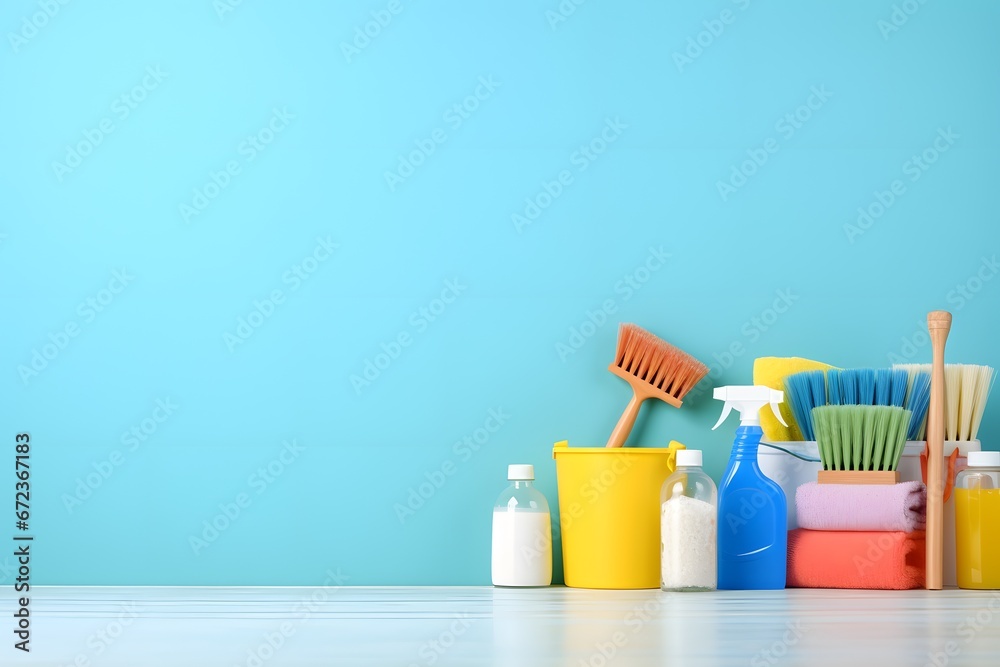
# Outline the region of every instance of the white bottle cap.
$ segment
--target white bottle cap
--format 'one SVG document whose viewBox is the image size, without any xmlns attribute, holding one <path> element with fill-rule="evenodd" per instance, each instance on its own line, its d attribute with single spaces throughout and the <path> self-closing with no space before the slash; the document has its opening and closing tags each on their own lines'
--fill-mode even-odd
<svg viewBox="0 0 1000 667">
<path fill-rule="evenodd" d="M 702 450 L 693 450 L 685 449 L 676 451 L 676 466 L 702 466 L 703 461 Z"/>
<path fill-rule="evenodd" d="M 968 467 L 1000 467 L 1000 452 L 994 451 L 973 451 L 968 453 Z"/>
<path fill-rule="evenodd" d="M 508 466 L 508 480 L 513 481 L 534 480 L 534 472 L 533 465 L 529 464 L 513 464 Z"/>
</svg>

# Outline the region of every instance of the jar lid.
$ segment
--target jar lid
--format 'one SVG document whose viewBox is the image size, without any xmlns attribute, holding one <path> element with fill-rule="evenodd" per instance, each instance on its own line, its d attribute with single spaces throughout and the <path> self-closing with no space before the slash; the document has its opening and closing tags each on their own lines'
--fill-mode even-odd
<svg viewBox="0 0 1000 667">
<path fill-rule="evenodd" d="M 513 481 L 534 480 L 534 472 L 533 465 L 529 464 L 512 464 L 508 466 L 508 480 Z"/>
<path fill-rule="evenodd" d="M 994 451 L 973 451 L 968 453 L 968 467 L 1000 467 L 1000 452 Z"/>
<path fill-rule="evenodd" d="M 695 450 L 685 449 L 676 451 L 676 466 L 702 466 L 703 462 L 702 450 Z"/>
</svg>

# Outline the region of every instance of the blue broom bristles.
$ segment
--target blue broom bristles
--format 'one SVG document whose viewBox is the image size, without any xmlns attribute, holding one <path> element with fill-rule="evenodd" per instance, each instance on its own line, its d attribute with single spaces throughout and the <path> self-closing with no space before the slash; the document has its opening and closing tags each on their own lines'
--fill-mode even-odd
<svg viewBox="0 0 1000 667">
<path fill-rule="evenodd" d="M 873 405 L 890 405 L 892 376 L 891 369 L 875 369 L 875 393 Z"/>
<path fill-rule="evenodd" d="M 929 376 L 921 380 L 923 406 L 913 400 L 912 391 L 908 392 L 909 374 L 905 369 L 855 369 L 799 372 L 784 379 L 788 402 L 804 438 L 811 441 L 815 435 L 812 408 L 825 405 L 875 405 L 900 407 L 904 406 L 913 413 L 909 439 L 914 439 L 912 435 L 913 427 L 920 428 L 927 410 L 926 402 L 929 398 Z"/>
<path fill-rule="evenodd" d="M 931 374 L 922 371 L 915 374 L 911 384 L 909 370 L 896 368 L 850 368 L 845 370 L 831 369 L 827 371 L 806 371 L 787 376 L 784 381 L 787 400 L 803 437 L 807 440 L 815 440 L 816 432 L 812 409 L 824 405 L 881 405 L 907 409 L 912 414 L 906 432 L 906 440 L 917 440 L 923 437 L 924 426 L 931 395 Z"/>
<path fill-rule="evenodd" d="M 891 405 L 899 407 L 903 406 L 907 392 L 909 379 L 909 373 L 904 369 L 892 369 L 891 392 Z"/>
<path fill-rule="evenodd" d="M 827 370 L 826 378 L 827 380 L 828 400 L 828 404 L 833 405 L 843 405 L 842 397 L 841 376 L 841 372 L 835 369 Z"/>
<path fill-rule="evenodd" d="M 906 393 L 907 375 L 888 369 L 863 369 L 848 369 L 839 372 L 836 377 L 839 382 L 831 383 L 838 386 L 834 391 L 839 391 L 836 402 L 831 399 L 829 404 L 854 405 L 878 405 L 902 407 Z"/>
<path fill-rule="evenodd" d="M 812 409 L 826 404 L 826 383 L 823 371 L 805 371 L 788 376 L 783 380 L 793 414 L 805 440 L 809 441 L 814 440 L 814 433 L 812 419 Z"/>
<path fill-rule="evenodd" d="M 850 370 L 846 370 L 841 372 L 842 405 L 855 405 L 859 404 L 859 397 L 858 388 L 856 380 L 856 371 Z"/>
<path fill-rule="evenodd" d="M 875 380 L 876 378 L 874 369 L 857 369 L 855 372 L 858 385 L 858 400 L 860 405 L 875 405 Z"/>
<path fill-rule="evenodd" d="M 930 397 L 930 385 L 931 377 L 929 373 L 919 372 L 914 375 L 912 387 L 909 393 L 906 407 L 912 414 L 907 434 L 907 440 L 918 440 L 922 438 Z"/>
<path fill-rule="evenodd" d="M 827 401 L 826 396 L 826 389 L 825 376 L 822 371 L 813 374 L 810 378 L 810 388 L 812 396 L 812 400 L 813 406 L 818 406 L 825 405 Z"/>
</svg>

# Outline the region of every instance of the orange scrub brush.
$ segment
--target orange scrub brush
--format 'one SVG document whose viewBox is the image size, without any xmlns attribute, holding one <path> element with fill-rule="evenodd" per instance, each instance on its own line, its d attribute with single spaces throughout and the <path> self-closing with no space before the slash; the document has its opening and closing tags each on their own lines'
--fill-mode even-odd
<svg viewBox="0 0 1000 667">
<path fill-rule="evenodd" d="M 696 359 L 652 334 L 633 324 L 620 324 L 615 362 L 609 366 L 609 370 L 629 383 L 633 390 L 633 396 L 611 435 L 606 447 L 620 447 L 624 445 L 633 427 L 641 405 L 647 398 L 658 398 L 675 407 L 680 407 L 684 396 L 708 373 L 708 367 Z"/>
</svg>

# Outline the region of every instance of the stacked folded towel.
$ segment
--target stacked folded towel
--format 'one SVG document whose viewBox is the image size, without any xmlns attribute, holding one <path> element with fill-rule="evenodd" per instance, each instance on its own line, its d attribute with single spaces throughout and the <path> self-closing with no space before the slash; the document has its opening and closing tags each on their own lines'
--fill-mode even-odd
<svg viewBox="0 0 1000 667">
<path fill-rule="evenodd" d="M 812 482 L 800 486 L 796 493 L 796 511 L 799 528 L 790 532 L 788 538 L 788 587 L 870 589 L 907 589 L 924 587 L 924 532 L 926 493 L 924 485 L 919 482 L 908 482 L 892 485 L 857 485 L 819 484 Z"/>
</svg>

